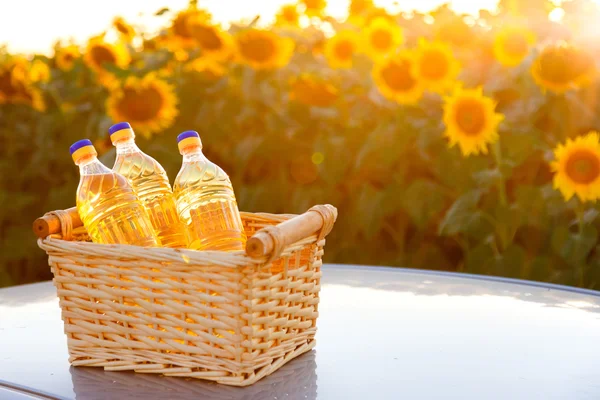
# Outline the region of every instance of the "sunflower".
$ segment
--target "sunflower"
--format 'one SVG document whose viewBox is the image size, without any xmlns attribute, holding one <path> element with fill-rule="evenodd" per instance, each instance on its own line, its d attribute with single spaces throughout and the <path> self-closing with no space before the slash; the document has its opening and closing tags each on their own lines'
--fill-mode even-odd
<svg viewBox="0 0 600 400">
<path fill-rule="evenodd" d="M 596 73 L 595 63 L 591 55 L 584 51 L 568 44 L 561 43 L 544 48 L 533 63 L 531 69 L 531 73 L 536 83 L 544 89 L 550 90 L 557 93 L 562 93 L 571 89 L 576 89 L 588 85 L 593 79 Z"/>
<path fill-rule="evenodd" d="M 501 64 L 508 67 L 512 67 L 520 64 L 529 53 L 530 49 L 536 40 L 534 33 L 528 29 L 523 27 L 505 27 L 499 32 L 495 36 L 493 49 L 495 57 L 499 62 Z"/>
<path fill-rule="evenodd" d="M 286 65 L 293 54 L 294 46 L 294 42 L 289 38 L 279 36 L 271 31 L 256 29 L 252 28 L 241 32 L 236 36 L 237 54 L 239 61 L 248 65 L 256 69 L 267 69 L 280 68 Z"/>
<path fill-rule="evenodd" d="M 414 74 L 418 79 L 424 83 L 425 88 L 435 92 L 442 93 L 453 87 L 456 83 L 456 78 L 460 70 L 460 65 L 449 46 L 445 43 L 438 41 L 429 42 L 421 37 L 418 44 L 416 59 L 414 66 Z"/>
<path fill-rule="evenodd" d="M 349 30 L 345 30 L 339 32 L 325 43 L 324 52 L 326 58 L 329 64 L 332 68 L 343 68 L 347 69 L 352 67 L 353 59 L 354 55 L 356 54 L 359 47 L 359 38 L 357 33 Z"/>
<path fill-rule="evenodd" d="M 28 79 L 27 72 L 28 61 L 23 58 L 14 58 L 0 65 L 0 104 L 7 104 L 7 103 L 27 105 L 39 111 L 45 111 L 45 103 L 42 93 L 38 88 L 34 87 Z"/>
<path fill-rule="evenodd" d="M 38 59 L 31 62 L 26 61 L 23 59 L 18 59 L 12 69 L 12 76 L 13 82 L 30 83 L 37 83 L 41 82 L 46 83 L 50 80 L 50 69 L 46 63 Z"/>
<path fill-rule="evenodd" d="M 375 64 L 372 73 L 373 78 L 381 94 L 388 99 L 393 100 L 401 104 L 413 104 L 419 101 L 423 94 L 423 86 L 413 73 L 414 69 L 415 57 L 412 51 L 404 50 Z"/>
<path fill-rule="evenodd" d="M 300 0 L 300 3 L 304 5 L 305 14 L 310 17 L 315 16 L 322 16 L 327 4 L 326 0 Z"/>
<path fill-rule="evenodd" d="M 142 134 L 148 138 L 153 134 L 161 131 L 171 126 L 178 114 L 176 93 L 173 86 L 158 78 L 155 73 L 151 73 L 142 78 L 129 77 L 120 85 L 111 88 L 106 104 L 107 114 L 115 121 L 129 121 Z"/>
<path fill-rule="evenodd" d="M 40 60 L 36 60 L 31 64 L 28 75 L 31 82 L 42 82 L 47 83 L 50 79 L 51 76 L 50 69 L 47 64 Z"/>
<path fill-rule="evenodd" d="M 372 0 L 351 0 L 348 6 L 348 16 L 347 21 L 352 24 L 359 26 L 362 26 L 369 23 L 373 19 L 372 12 L 376 8 Z"/>
<path fill-rule="evenodd" d="M 135 35 L 135 29 L 130 25 L 121 17 L 114 17 L 112 24 L 113 26 L 122 38 L 126 41 L 130 41 Z"/>
<path fill-rule="evenodd" d="M 184 68 L 185 71 L 201 74 L 206 77 L 210 80 L 215 80 L 223 76 L 226 72 L 226 68 L 220 63 L 213 58 L 209 57 L 200 57 L 187 64 Z"/>
<path fill-rule="evenodd" d="M 277 26 L 292 27 L 298 27 L 299 23 L 300 14 L 298 11 L 296 4 L 287 4 L 282 6 L 277 14 L 275 23 Z"/>
<path fill-rule="evenodd" d="M 180 12 L 176 15 L 172 22 L 171 28 L 169 30 L 170 35 L 169 45 L 172 50 L 178 47 L 183 48 L 187 48 L 194 47 L 196 44 L 191 31 L 190 26 L 192 22 L 197 23 L 199 19 L 207 22 L 211 20 L 211 15 L 206 11 L 191 7 Z"/>
<path fill-rule="evenodd" d="M 403 43 L 404 39 L 402 28 L 383 17 L 376 18 L 369 24 L 365 30 L 363 38 L 363 51 L 376 61 L 381 59 L 393 52 Z"/>
<path fill-rule="evenodd" d="M 94 70 L 98 76 L 99 81 L 106 85 L 114 84 L 115 77 L 106 69 L 106 65 L 112 65 L 120 68 L 124 68 L 128 66 L 130 62 L 130 56 L 125 47 L 121 43 L 116 44 L 108 43 L 101 37 L 94 37 L 89 40 L 84 58 L 84 61 L 90 69 Z"/>
<path fill-rule="evenodd" d="M 488 150 L 487 145 L 496 142 L 498 138 L 498 125 L 504 118 L 503 114 L 495 113 L 495 104 L 494 100 L 483 95 L 482 88 L 472 89 L 457 88 L 451 97 L 445 98 L 443 121 L 446 126 L 445 136 L 449 139 L 449 146 L 459 145 L 461 151 L 464 156 L 481 153 L 487 154 Z"/>
<path fill-rule="evenodd" d="M 221 28 L 208 22 L 201 18 L 195 17 L 190 20 L 189 29 L 193 38 L 197 41 L 199 47 L 202 51 L 203 56 L 210 57 L 220 60 L 225 60 L 232 54 L 233 46 L 233 40 L 228 32 L 223 31 Z"/>
<path fill-rule="evenodd" d="M 309 106 L 328 107 L 334 104 L 338 98 L 338 90 L 333 84 L 323 79 L 310 74 L 303 74 L 291 80 L 290 89 L 290 99 L 302 104 Z"/>
<path fill-rule="evenodd" d="M 68 71 L 72 69 L 74 65 L 76 59 L 80 57 L 80 53 L 79 48 L 75 45 L 70 45 L 63 48 L 55 49 L 55 58 L 56 66 L 60 69 L 64 71 Z"/>
<path fill-rule="evenodd" d="M 554 188 L 559 190 L 567 201 L 576 194 L 582 202 L 589 201 L 596 201 L 600 196 L 600 140 L 598 132 L 591 132 L 583 136 L 580 136 L 574 139 L 568 139 L 565 144 L 558 145 L 554 151 L 555 159 L 551 164 L 551 168 L 555 175 L 553 180 Z"/>
</svg>

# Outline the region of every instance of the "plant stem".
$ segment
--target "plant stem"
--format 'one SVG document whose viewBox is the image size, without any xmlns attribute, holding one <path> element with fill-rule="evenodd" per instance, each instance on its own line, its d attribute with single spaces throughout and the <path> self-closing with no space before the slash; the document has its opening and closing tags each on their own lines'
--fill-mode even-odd
<svg viewBox="0 0 600 400">
<path fill-rule="evenodd" d="M 585 207 L 582 201 L 578 201 L 578 206 L 577 204 L 576 212 L 578 223 L 578 231 L 579 239 L 576 243 L 576 257 L 579 258 L 579 251 L 581 238 L 583 234 L 584 225 L 584 221 Z M 584 288 L 584 276 L 585 266 L 586 264 L 584 259 L 580 263 L 579 287 Z"/>
<path fill-rule="evenodd" d="M 502 157 L 500 145 L 499 141 L 497 141 L 493 144 L 492 149 L 497 167 L 500 173 L 500 177 L 497 181 L 497 188 L 501 205 L 505 206 L 508 204 L 507 199 L 504 178 L 502 174 L 502 168 L 501 170 L 502 161 Z"/>
</svg>

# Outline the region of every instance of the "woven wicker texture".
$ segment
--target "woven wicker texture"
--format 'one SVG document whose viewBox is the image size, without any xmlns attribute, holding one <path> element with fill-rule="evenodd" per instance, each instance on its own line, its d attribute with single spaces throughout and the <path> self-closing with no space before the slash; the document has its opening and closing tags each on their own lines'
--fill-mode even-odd
<svg viewBox="0 0 600 400">
<path fill-rule="evenodd" d="M 281 215 L 242 213 L 242 218 L 248 238 L 263 228 L 274 227 L 263 231 L 273 243 L 273 251 L 260 258 L 252 258 L 241 251 L 232 253 L 163 248 L 146 248 L 124 245 L 104 245 L 81 241 L 62 240 L 62 235 L 52 235 L 37 242 L 48 253 L 65 325 L 71 364 L 75 366 L 98 366 L 110 371 L 132 370 L 140 372 L 206 379 L 229 385 L 243 386 L 251 384 L 270 374 L 295 357 L 314 348 L 324 239 L 331 229 L 337 214 L 332 206 L 317 206 L 301 216 Z M 315 218 L 315 211 L 320 217 L 319 230 L 299 239 L 289 228 Z M 76 240 L 86 240 L 85 232 L 69 225 L 62 230 Z M 66 212 L 59 215 L 62 223 L 69 224 Z"/>
<path fill-rule="evenodd" d="M 80 400 L 135 399 L 143 400 L 158 398 L 184 400 L 208 399 L 213 400 L 254 400 L 277 399 L 296 400 L 317 399 L 317 381 L 315 355 L 315 351 L 310 351 L 287 364 L 275 373 L 246 388 L 217 385 L 211 382 L 203 382 L 196 380 L 157 376 L 153 374 L 135 374 L 127 372 L 109 372 L 91 368 L 71 368 L 71 376 L 76 399 Z"/>
</svg>

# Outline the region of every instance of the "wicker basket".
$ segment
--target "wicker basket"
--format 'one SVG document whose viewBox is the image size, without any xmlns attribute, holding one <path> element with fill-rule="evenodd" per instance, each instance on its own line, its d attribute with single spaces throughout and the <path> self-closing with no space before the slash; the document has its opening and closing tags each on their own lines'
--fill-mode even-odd
<svg viewBox="0 0 600 400">
<path fill-rule="evenodd" d="M 90 242 L 75 209 L 49 213 L 34 222 L 34 231 L 41 237 L 37 243 L 48 254 L 64 322 L 71 364 L 75 366 L 98 366 L 110 371 L 133 370 L 140 372 L 205 379 L 228 385 L 243 386 L 249 385 L 270 374 L 290 360 L 314 347 L 319 296 L 323 246 L 337 216 L 337 211 L 332 205 L 314 207 L 301 216 L 241 213 L 248 240 L 246 252 L 226 252 L 95 244 Z"/>
</svg>

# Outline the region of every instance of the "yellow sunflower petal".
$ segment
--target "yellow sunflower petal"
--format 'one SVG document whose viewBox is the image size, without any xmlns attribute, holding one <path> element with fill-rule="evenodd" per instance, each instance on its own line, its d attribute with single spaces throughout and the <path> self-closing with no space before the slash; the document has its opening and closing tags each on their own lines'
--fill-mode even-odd
<svg viewBox="0 0 600 400">
<path fill-rule="evenodd" d="M 451 89 L 455 86 L 457 76 L 460 71 L 460 64 L 454 56 L 452 51 L 448 45 L 439 41 L 430 42 L 420 38 L 414 68 L 414 75 L 424 83 L 425 88 L 434 92 L 443 93 Z"/>
<path fill-rule="evenodd" d="M 592 55 L 583 49 L 564 43 L 557 44 L 545 47 L 532 64 L 531 69 L 531 73 L 536 83 L 544 90 L 549 90 L 558 93 L 563 93 L 569 90 L 577 89 L 587 86 L 592 83 L 597 73 L 596 67 Z"/>
<path fill-rule="evenodd" d="M 249 29 L 239 33 L 236 37 L 236 45 L 238 61 L 258 70 L 280 68 L 287 65 L 293 53 L 294 47 L 294 42 L 289 38 L 280 36 L 271 31 L 256 29 Z"/>
<path fill-rule="evenodd" d="M 353 59 L 354 56 L 357 52 L 359 47 L 359 37 L 357 33 L 349 30 L 339 32 L 325 43 L 324 54 L 329 64 L 333 68 L 340 68 L 347 69 L 352 67 Z"/>
<path fill-rule="evenodd" d="M 103 37 L 100 36 L 89 39 L 84 57 L 84 61 L 89 68 L 96 72 L 98 78 L 102 83 L 107 85 L 111 83 L 114 78 L 110 72 L 106 68 L 109 64 L 121 68 L 126 68 L 129 64 L 131 60 L 129 53 L 122 43 L 110 43 L 105 41 Z"/>
<path fill-rule="evenodd" d="M 282 6 L 276 16 L 275 25 L 285 27 L 298 27 L 299 25 L 300 14 L 296 4 L 287 4 Z"/>
<path fill-rule="evenodd" d="M 132 77 L 127 78 L 122 84 L 112 87 L 106 103 L 107 114 L 115 121 L 128 121 L 136 127 L 136 131 L 147 137 L 170 127 L 178 114 L 177 103 L 178 102 L 174 87 L 165 81 L 158 78 L 156 74 L 152 73 L 142 78 Z"/>
<path fill-rule="evenodd" d="M 583 136 L 580 136 L 574 139 L 568 139 L 565 144 L 559 144 L 556 148 L 554 154 L 556 160 L 550 163 L 551 169 L 554 173 L 553 185 L 555 189 L 559 190 L 566 202 L 575 195 L 583 202 L 590 201 L 596 201 L 600 196 L 600 137 L 597 132 L 591 132 Z"/>
<path fill-rule="evenodd" d="M 374 61 L 380 60 L 390 54 L 397 50 L 400 45 L 404 42 L 404 37 L 402 28 L 384 17 L 377 17 L 368 25 L 363 34 L 362 47 L 364 52 L 371 57 Z"/>
<path fill-rule="evenodd" d="M 300 0 L 300 2 L 304 7 L 304 13 L 308 16 L 322 16 L 327 4 L 326 0 Z"/>
<path fill-rule="evenodd" d="M 530 30 L 524 27 L 511 26 L 507 26 L 497 33 L 494 40 L 494 48 L 493 46 L 494 55 L 500 64 L 508 67 L 512 67 L 521 63 L 529 53 L 531 47 L 535 44 L 536 40 L 535 34 Z"/>
<path fill-rule="evenodd" d="M 443 121 L 446 126 L 445 136 L 449 139 L 449 146 L 458 145 L 464 156 L 481 153 L 487 154 L 489 145 L 498 140 L 498 126 L 504 118 L 503 114 L 495 113 L 495 104 L 492 99 L 484 96 L 481 88 L 475 89 L 466 89 L 460 88 L 455 90 L 452 96 L 445 98 Z"/>
<path fill-rule="evenodd" d="M 422 83 L 418 80 L 414 74 L 414 67 L 415 57 L 413 52 L 405 50 L 398 53 L 393 56 L 386 58 L 375 64 L 372 72 L 372 76 L 377 87 L 382 95 L 387 98 L 401 104 L 414 104 L 420 100 L 423 94 L 424 89 Z"/>
<path fill-rule="evenodd" d="M 207 22 L 204 18 L 196 16 L 190 19 L 189 30 L 192 36 L 197 42 L 198 46 L 202 51 L 204 57 L 210 57 L 219 60 L 225 60 L 231 56 L 233 52 L 233 40 L 229 33 L 223 30 L 218 26 Z"/>
<path fill-rule="evenodd" d="M 76 59 L 80 58 L 80 53 L 79 48 L 75 45 L 70 45 L 65 47 L 61 48 L 55 50 L 55 60 L 56 66 L 60 69 L 64 71 L 68 71 L 72 69 L 74 65 Z"/>
</svg>

